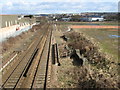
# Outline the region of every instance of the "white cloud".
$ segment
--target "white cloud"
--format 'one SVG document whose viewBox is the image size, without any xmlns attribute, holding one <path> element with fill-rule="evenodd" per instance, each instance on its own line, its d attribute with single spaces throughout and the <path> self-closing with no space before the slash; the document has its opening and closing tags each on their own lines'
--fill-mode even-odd
<svg viewBox="0 0 120 90">
<path fill-rule="evenodd" d="M 8 9 L 12 9 L 13 7 L 13 3 L 12 2 L 8 2 L 2 5 L 3 6 L 4 6 Z"/>
<path fill-rule="evenodd" d="M 116 4 L 116 3 L 111 2 L 107 3 L 103 2 L 29 2 L 20 0 L 22 1 L 18 2 L 10 2 L 4 3 L 4 5 L 3 6 L 7 5 L 7 7 L 3 7 L 3 14 L 4 13 L 13 14 L 17 14 L 26 13 L 26 14 L 30 13 L 28 14 L 33 13 L 31 14 L 40 13 L 77 13 L 89 11 L 99 11 L 97 12 L 101 11 L 99 12 L 106 11 L 117 11 L 117 7 L 118 8 Z"/>
<path fill-rule="evenodd" d="M 3 0 L 0 2 L 19 2 L 23 1 L 24 3 L 24 1 L 27 2 L 119 2 L 119 0 Z"/>
<path fill-rule="evenodd" d="M 104 12 L 105 11 L 109 11 L 113 9 L 118 9 L 115 11 L 119 11 L 117 10 L 119 9 L 112 6 L 106 6 L 102 7 L 103 6 L 99 7 L 99 10 Z"/>
<path fill-rule="evenodd" d="M 6 5 L 11 7 L 12 5 L 13 7 L 13 3 L 11 2 L 7 2 Z"/>
<path fill-rule="evenodd" d="M 0 4 L 0 13 L 2 13 L 2 4 Z"/>
</svg>

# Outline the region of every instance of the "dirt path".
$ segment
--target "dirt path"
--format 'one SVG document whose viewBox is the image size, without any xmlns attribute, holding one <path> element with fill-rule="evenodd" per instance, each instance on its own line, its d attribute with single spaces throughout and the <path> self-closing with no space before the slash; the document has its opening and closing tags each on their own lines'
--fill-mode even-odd
<svg viewBox="0 0 120 90">
<path fill-rule="evenodd" d="M 111 28 L 115 29 L 113 28 L 117 29 L 120 28 L 119 26 L 109 26 L 111 25 L 107 26 L 101 25 L 103 26 L 95 25 L 91 26 L 93 25 L 72 25 L 69 27 L 77 29 L 82 28 Z"/>
</svg>

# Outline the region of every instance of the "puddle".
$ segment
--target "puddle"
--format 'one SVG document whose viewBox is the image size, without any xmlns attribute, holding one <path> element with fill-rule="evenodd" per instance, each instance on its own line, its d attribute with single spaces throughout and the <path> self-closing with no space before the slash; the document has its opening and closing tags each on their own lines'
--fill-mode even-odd
<svg viewBox="0 0 120 90">
<path fill-rule="evenodd" d="M 118 35 L 109 35 L 110 38 L 119 38 L 120 36 Z"/>
</svg>

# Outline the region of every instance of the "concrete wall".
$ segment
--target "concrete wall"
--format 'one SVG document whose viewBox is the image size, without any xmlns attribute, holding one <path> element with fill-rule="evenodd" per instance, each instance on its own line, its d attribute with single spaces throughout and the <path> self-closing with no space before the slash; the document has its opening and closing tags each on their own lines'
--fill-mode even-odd
<svg viewBox="0 0 120 90">
<path fill-rule="evenodd" d="M 23 18 L 19 20 L 18 19 L 18 24 L 21 26 L 28 24 L 32 24 L 36 22 L 36 19 L 34 18 L 31 19 L 27 17 L 28 18 Z"/>
<path fill-rule="evenodd" d="M 34 18 L 31 19 L 27 17 L 28 18 L 24 18 L 18 19 L 18 15 L 0 15 L 0 28 L 3 28 L 15 25 L 20 24 L 18 25 L 22 26 L 30 24 L 36 23 L 36 19 Z"/>
<path fill-rule="evenodd" d="M 2 26 L 2 16 L 0 14 L 0 29 Z"/>
<path fill-rule="evenodd" d="M 18 19 L 18 16 L 16 15 L 0 15 L 0 16 L 2 19 L 0 23 L 1 24 L 0 28 L 8 27 L 14 25 L 18 24 L 16 23 Z"/>
</svg>

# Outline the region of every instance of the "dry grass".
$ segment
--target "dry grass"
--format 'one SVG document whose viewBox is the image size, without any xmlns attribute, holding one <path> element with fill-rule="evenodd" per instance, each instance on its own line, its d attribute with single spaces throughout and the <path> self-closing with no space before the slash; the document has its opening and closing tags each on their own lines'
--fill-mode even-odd
<svg viewBox="0 0 120 90">
<path fill-rule="evenodd" d="M 79 25 L 81 26 L 77 25 L 74 25 L 70 27 L 74 29 L 85 28 L 91 28 L 89 29 L 93 28 L 93 29 L 97 28 L 101 29 L 99 28 L 103 29 L 107 29 L 105 28 L 110 29 L 108 28 L 113 29 L 118 29 L 118 26 L 109 26 L 111 25 L 107 26 L 103 26 L 97 25 L 93 26 L 89 25 Z M 119 28 L 120 28 L 120 27 L 119 26 Z"/>
<path fill-rule="evenodd" d="M 80 34 L 76 32 L 69 32 L 71 33 L 66 33 L 66 35 L 69 39 L 69 41 L 67 43 L 69 47 L 71 46 L 72 48 L 79 49 L 82 47 L 85 47 L 85 45 L 92 46 L 93 46 L 93 56 L 95 53 L 96 57 L 102 56 L 100 57 L 105 59 L 104 60 L 100 60 L 98 61 L 95 59 L 93 59 L 92 55 L 88 56 L 88 58 L 92 57 L 91 61 L 92 60 L 90 64 L 89 61 L 85 61 L 84 63 L 86 63 L 83 67 L 75 66 L 72 63 L 72 61 L 69 57 L 63 58 L 60 59 L 61 65 L 61 67 L 59 67 L 58 74 L 58 80 L 59 82 L 58 87 L 67 88 L 120 88 L 119 85 L 119 75 L 117 73 L 117 65 L 114 63 L 108 61 L 106 55 L 105 57 L 104 53 L 99 52 L 99 49 L 96 44 L 86 39 L 86 38 L 83 33 Z M 64 52 L 62 45 L 61 47 L 59 45 L 59 49 L 60 47 L 61 49 L 59 50 L 61 54 L 62 53 Z M 94 62 L 92 62 L 93 60 Z M 87 42 L 89 43 L 86 43 Z M 97 61 L 97 64 L 96 62 Z"/>
<path fill-rule="evenodd" d="M 19 35 L 14 37 L 7 38 L 6 41 L 2 42 L 1 47 L 3 48 L 1 48 L 3 59 L 3 60 L 9 57 L 10 53 L 11 53 L 15 50 L 17 50 L 15 49 L 19 50 L 24 46 L 20 46 L 25 43 L 29 44 L 32 39 L 31 39 L 34 34 L 35 34 L 36 30 L 39 30 L 42 25 L 35 25 L 37 26 L 33 26 L 33 28 L 27 31 L 23 32 Z M 17 49 L 18 48 L 20 49 Z"/>
<path fill-rule="evenodd" d="M 5 53 L 6 52 L 12 47 L 20 40 L 23 40 L 26 34 L 28 34 L 28 31 L 24 32 L 23 32 L 19 35 L 15 37 L 13 37 L 7 38 L 7 40 L 3 42 L 2 43 L 2 53 Z"/>
<path fill-rule="evenodd" d="M 111 61 L 116 62 L 118 62 L 118 56 L 119 58 L 118 53 L 119 48 L 118 45 L 118 38 L 110 38 L 109 35 L 118 35 L 118 32 L 111 31 L 107 31 L 112 29 L 109 29 L 105 30 L 107 29 L 76 29 L 76 31 L 81 33 L 81 32 L 85 34 L 86 37 L 92 40 L 97 43 L 98 43 L 98 45 L 103 53 L 105 53 L 109 55 L 109 56 L 107 57 L 112 58 Z"/>
</svg>

